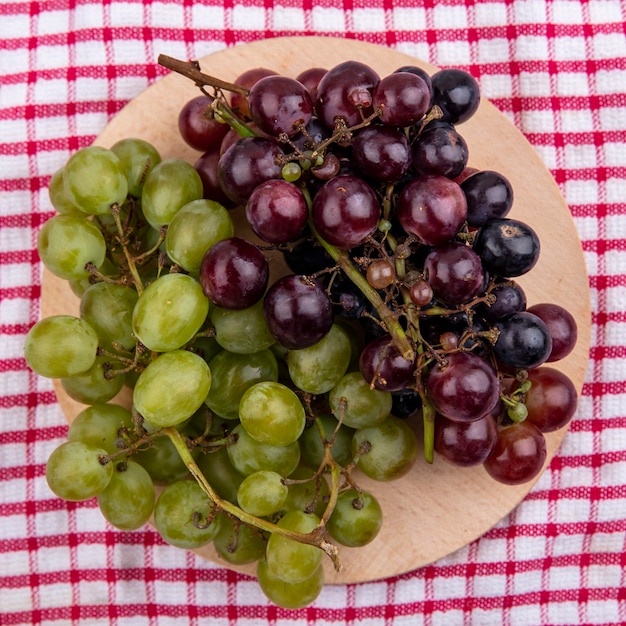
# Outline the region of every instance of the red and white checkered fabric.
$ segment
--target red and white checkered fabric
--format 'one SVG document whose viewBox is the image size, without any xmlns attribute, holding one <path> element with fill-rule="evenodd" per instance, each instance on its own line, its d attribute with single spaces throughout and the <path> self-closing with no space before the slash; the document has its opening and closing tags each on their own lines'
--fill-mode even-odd
<svg viewBox="0 0 626 626">
<path fill-rule="evenodd" d="M 13 1 L 0 3 L 0 499 L 0 625 L 13 624 L 196 624 L 258 626 L 280 624 L 475 625 L 626 624 L 626 3 L 622 0 L 424 0 L 306 0 L 262 0 L 134 1 L 53 0 L 42 2 Z M 51 213 L 46 186 L 50 176 L 79 147 L 89 144 L 121 107 L 164 73 L 154 62 L 160 50 L 181 58 L 197 58 L 231 45 L 280 35 L 343 35 L 390 46 L 440 66 L 465 67 L 477 77 L 484 93 L 527 136 L 552 172 L 572 212 L 585 251 L 593 306 L 592 351 L 578 413 L 557 456 L 521 505 L 482 538 L 437 563 L 399 577 L 366 584 L 328 586 L 311 608 L 290 612 L 271 606 L 251 579 L 203 561 L 189 553 L 166 545 L 152 530 L 123 533 L 108 526 L 93 502 L 75 505 L 61 501 L 49 492 L 44 477 L 45 460 L 67 431 L 50 382 L 30 373 L 21 355 L 24 335 L 39 316 L 40 267 L 35 250 L 36 231 Z"/>
</svg>

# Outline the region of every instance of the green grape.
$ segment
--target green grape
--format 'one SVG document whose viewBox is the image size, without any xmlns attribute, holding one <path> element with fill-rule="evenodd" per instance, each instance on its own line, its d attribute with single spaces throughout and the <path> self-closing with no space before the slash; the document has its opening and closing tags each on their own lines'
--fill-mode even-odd
<svg viewBox="0 0 626 626">
<path fill-rule="evenodd" d="M 288 487 L 283 483 L 281 475 L 272 471 L 258 471 L 244 478 L 237 491 L 237 498 L 239 506 L 246 512 L 259 517 L 266 517 L 281 510 L 284 505 L 288 495 Z"/>
<path fill-rule="evenodd" d="M 97 499 L 100 510 L 107 521 L 117 528 L 124 530 L 135 530 L 147 523 L 153 511 L 156 497 L 154 484 L 148 472 L 140 465 L 134 462 L 130 462 L 118 464 L 107 487 L 97 495 Z"/>
<path fill-rule="evenodd" d="M 94 284 L 93 280 L 93 276 L 90 274 L 79 279 L 71 280 L 69 281 L 69 285 L 72 291 L 78 298 L 82 298 L 86 290 Z M 107 277 L 114 279 L 119 278 L 120 274 L 119 268 L 109 259 L 105 258 L 102 264 L 98 268 L 98 272 Z"/>
<path fill-rule="evenodd" d="M 338 422 L 334 415 L 322 414 L 317 417 L 323 427 L 326 439 L 330 440 L 334 436 L 331 452 L 332 456 L 337 463 L 344 467 L 352 461 L 352 441 L 354 430 L 342 423 L 337 430 Z M 324 444 L 318 425 L 314 423 L 305 429 L 300 439 L 300 444 L 302 456 L 302 461 L 313 468 L 318 468 L 324 460 Z"/>
<path fill-rule="evenodd" d="M 308 513 L 312 513 L 321 518 L 327 506 L 327 498 L 330 492 L 328 484 L 323 475 L 313 476 L 313 469 L 301 466 L 289 475 L 289 480 L 301 480 L 306 482 L 297 482 L 292 484 L 288 484 L 288 495 L 283 508 L 284 513 L 290 510 L 300 510 Z"/>
<path fill-rule="evenodd" d="M 148 142 L 144 140 L 136 138 L 124 138 L 113 145 L 111 149 L 119 158 L 125 175 L 128 182 L 128 193 L 137 199 L 142 195 L 143 185 L 149 173 L 157 164 L 161 162 L 161 156 L 155 147 Z"/>
<path fill-rule="evenodd" d="M 246 476 L 234 468 L 230 460 L 226 447 L 222 446 L 213 451 L 200 455 L 197 460 L 197 464 L 199 468 L 219 497 L 237 505 L 237 491 L 239 486 Z"/>
<path fill-rule="evenodd" d="M 161 352 L 180 348 L 192 339 L 206 320 L 209 309 L 209 299 L 204 295 L 200 283 L 193 278 L 185 274 L 174 273 L 161 276 L 149 285 L 138 298 L 132 314 L 132 329 L 138 340 L 150 350 Z"/>
<path fill-rule="evenodd" d="M 284 446 L 275 446 L 262 443 L 252 438 L 246 431 L 240 423 L 232 431 L 235 440 L 227 446 L 229 457 L 234 468 L 242 474 L 247 475 L 263 470 L 274 471 L 284 477 L 289 476 L 296 468 L 300 459 L 300 448 L 297 441 Z"/>
<path fill-rule="evenodd" d="M 96 268 L 103 264 L 106 253 L 106 245 L 103 235 L 96 225 L 83 215 L 71 214 L 64 214 L 54 216 L 45 222 L 39 232 L 37 242 L 37 249 L 42 262 L 51 273 L 65 280 L 77 280 L 90 276 L 89 271 L 84 267 L 91 262 Z"/>
<path fill-rule="evenodd" d="M 227 562 L 234 565 L 241 565 L 256 562 L 265 555 L 266 541 L 260 530 L 242 523 L 224 515 L 220 523 L 220 529 L 213 543 L 218 554 Z"/>
<path fill-rule="evenodd" d="M 131 413 L 128 409 L 116 404 L 100 404 L 87 407 L 80 412 L 70 424 L 67 437 L 69 441 L 80 441 L 105 450 L 108 454 L 112 454 L 119 450 L 116 442 L 120 437 L 120 431 L 125 429 L 131 431 L 134 427 Z"/>
<path fill-rule="evenodd" d="M 188 203 L 181 208 L 172 219 L 167 231 L 165 244 L 168 256 L 186 271 L 195 274 L 199 272 L 202 260 L 207 250 L 216 242 L 234 236 L 234 226 L 233 221 L 227 209 L 217 202 L 206 199 L 198 199 Z"/>
<path fill-rule="evenodd" d="M 157 531 L 165 541 L 177 547 L 188 549 L 196 549 L 212 541 L 219 531 L 221 519 L 218 515 L 214 506 L 198 484 L 194 481 L 188 480 L 181 480 L 168 485 L 161 493 L 158 498 L 154 509 L 154 523 Z"/>
<path fill-rule="evenodd" d="M 284 581 L 291 583 L 300 583 L 311 577 L 320 565 L 324 552 L 316 546 L 303 543 L 274 532 L 269 538 L 266 553 L 267 566 L 274 575 Z M 287 530 L 308 534 L 318 526 L 320 520 L 317 516 L 300 511 L 289 511 L 277 522 L 277 526 Z"/>
<path fill-rule="evenodd" d="M 30 329 L 26 336 L 24 346 L 24 356 L 30 368 L 39 375 L 51 378 L 63 378 L 82 373 L 89 369 L 95 361 L 98 344 L 98 338 L 96 333 L 89 324 L 77 317 L 69 315 L 55 315 L 41 319 Z"/>
<path fill-rule="evenodd" d="M 238 354 L 223 350 L 209 361 L 209 365 L 212 376 L 212 385 L 206 400 L 207 406 L 215 413 L 223 418 L 233 420 L 239 418 L 239 403 L 244 393 L 256 383 L 264 381 L 278 381 L 278 365 L 276 359 L 271 351 L 266 349 L 249 355 Z"/>
<path fill-rule="evenodd" d="M 297 441 L 304 429 L 306 419 L 305 410 L 298 396 L 290 389 L 281 383 L 270 381 L 263 381 L 255 384 L 244 393 L 241 399 L 239 407 L 239 413 L 241 424 L 252 438 L 262 443 L 275 446 L 284 446 Z"/>
<path fill-rule="evenodd" d="M 310 605 L 315 601 L 323 589 L 325 577 L 324 568 L 320 565 L 308 579 L 297 583 L 289 583 L 280 578 L 271 571 L 265 559 L 259 559 L 256 572 L 259 584 L 263 592 L 271 602 L 280 607 L 287 609 L 299 609 Z"/>
<path fill-rule="evenodd" d="M 318 395 L 328 392 L 337 384 L 347 371 L 351 358 L 351 344 L 348 335 L 340 326 L 333 324 L 330 330 L 319 342 L 307 348 L 289 351 L 287 361 L 290 376 L 294 384 L 303 391 Z"/>
<path fill-rule="evenodd" d="M 353 456 L 367 441 L 372 448 L 363 454 L 359 458 L 357 466 L 366 476 L 378 481 L 389 481 L 397 479 L 407 474 L 416 462 L 418 451 L 418 445 L 416 436 L 406 422 L 393 416 L 389 416 L 386 420 L 379 424 L 355 431 L 353 439 Z"/>
<path fill-rule="evenodd" d="M 201 179 L 194 167 L 181 159 L 173 158 L 162 161 L 152 168 L 145 180 L 142 193 L 142 208 L 145 218 L 152 227 L 157 229 L 170 223 L 178 211 L 187 203 L 202 198 L 203 194 L 203 187 Z"/>
<path fill-rule="evenodd" d="M 361 547 L 371 542 L 377 535 L 382 525 L 383 517 L 382 509 L 379 503 L 371 493 L 350 488 L 340 493 L 335 507 L 327 523 L 327 529 L 335 540 L 343 545 L 351 547 Z"/>
<path fill-rule="evenodd" d="M 163 436 L 154 439 L 148 447 L 133 455 L 132 459 L 143 466 L 148 472 L 155 483 L 161 485 L 167 485 L 183 479 L 189 476 L 189 471 L 172 442 L 167 436 Z M 191 453 L 196 461 L 201 452 L 195 450 Z"/>
<path fill-rule="evenodd" d="M 332 413 L 346 425 L 352 428 L 362 428 L 381 423 L 390 414 L 392 406 L 392 395 L 388 392 L 372 389 L 360 372 L 356 371 L 346 374 L 330 392 L 329 401 Z"/>
<path fill-rule="evenodd" d="M 138 294 L 134 289 L 122 285 L 103 282 L 99 282 L 88 287 L 81 298 L 80 307 L 80 317 L 89 323 L 97 333 L 100 340 L 108 346 L 116 344 L 130 351 L 137 344 L 132 332 L 132 314 L 138 298 Z"/>
<path fill-rule="evenodd" d="M 64 185 L 64 167 L 54 173 L 51 178 L 48 185 L 48 193 L 51 204 L 59 214 L 81 214 L 80 210 L 76 205 L 71 194 L 68 193 Z"/>
<path fill-rule="evenodd" d="M 275 340 L 269 331 L 264 318 L 262 300 L 251 307 L 240 310 L 227 310 L 216 307 L 212 309 L 211 322 L 215 329 L 217 342 L 225 349 L 231 352 L 242 354 L 249 354 L 267 349 L 274 344 Z"/>
<path fill-rule="evenodd" d="M 198 336 L 192 340 L 188 347 L 193 351 L 201 356 L 208 363 L 218 354 L 223 350 L 214 337 Z"/>
<path fill-rule="evenodd" d="M 115 153 L 105 148 L 97 146 L 90 146 L 80 149 L 70 157 L 64 168 L 64 185 L 67 193 L 72 197 L 75 204 L 84 212 L 91 215 L 97 215 L 108 214 L 114 205 L 120 206 L 125 202 L 128 192 L 128 184 L 121 161 Z"/>
<path fill-rule="evenodd" d="M 110 363 L 110 358 L 103 356 L 97 356 L 93 365 L 85 371 L 75 375 L 61 379 L 61 384 L 64 390 L 70 397 L 78 402 L 85 404 L 99 404 L 106 403 L 117 395 L 120 391 L 124 384 L 124 375 L 116 375 L 109 379 L 105 375 L 107 363 Z"/>
<path fill-rule="evenodd" d="M 135 385 L 133 397 L 135 408 L 143 418 L 153 426 L 158 427 L 174 426 L 183 422 L 192 416 L 204 402 L 211 386 L 211 375 L 208 365 L 200 356 L 186 350 L 175 350 L 158 355 L 141 373 Z"/>
<path fill-rule="evenodd" d="M 58 497 L 70 501 L 83 501 L 91 498 L 103 491 L 110 482 L 114 469 L 112 463 L 102 463 L 100 458 L 106 456 L 106 451 L 102 449 L 80 441 L 66 441 L 54 449 L 49 458 L 46 465 L 46 479 L 49 487 Z"/>
</svg>

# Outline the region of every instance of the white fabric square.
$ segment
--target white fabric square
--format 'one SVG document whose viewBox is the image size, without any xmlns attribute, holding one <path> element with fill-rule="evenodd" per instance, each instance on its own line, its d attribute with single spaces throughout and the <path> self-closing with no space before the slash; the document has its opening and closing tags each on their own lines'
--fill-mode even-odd
<svg viewBox="0 0 626 626">
<path fill-rule="evenodd" d="M 514 42 L 517 60 L 528 60 L 545 59 L 549 57 L 547 39 L 544 37 L 528 35 L 520 35 Z"/>
<path fill-rule="evenodd" d="M 588 96 L 591 91 L 587 74 L 576 72 L 572 72 L 568 73 L 564 72 L 557 75 L 556 80 L 557 89 L 560 96 Z"/>
<path fill-rule="evenodd" d="M 245 30 L 256 30 L 265 28 L 265 10 L 263 7 L 255 6 L 247 6 L 236 4 L 232 11 L 233 28 Z"/>
<path fill-rule="evenodd" d="M 594 57 L 598 59 L 608 59 L 623 58 L 626 54 L 626 38 L 623 33 L 597 33 L 592 37 L 592 42 Z"/>
<path fill-rule="evenodd" d="M 586 43 L 584 37 L 559 37 L 554 39 L 554 44 L 553 42 L 555 60 L 563 61 L 572 60 L 581 60 L 586 58 Z"/>
<path fill-rule="evenodd" d="M 382 30 L 385 31 L 385 13 L 384 9 L 370 7 L 368 8 L 355 8 L 352 12 L 352 22 L 355 30 L 359 32 L 374 32 Z"/>
<path fill-rule="evenodd" d="M 477 26 L 498 26 L 508 23 L 506 7 L 502 3 L 496 2 L 480 2 L 475 5 L 475 18 Z"/>
<path fill-rule="evenodd" d="M 522 71 L 519 75 L 519 83 L 521 94 L 533 98 L 544 96 L 552 96 L 552 91 L 551 78 L 549 72 L 532 72 Z"/>
<path fill-rule="evenodd" d="M 505 99 L 510 97 L 513 92 L 513 87 L 511 75 L 506 74 L 495 74 L 493 75 L 483 75 L 480 80 L 481 93 L 488 98 L 492 99 L 499 98 Z"/>
<path fill-rule="evenodd" d="M 449 598 L 462 598 L 467 596 L 467 579 L 463 576 L 435 576 L 432 582 L 433 586 L 433 591 L 436 596 L 442 596 L 444 595 Z"/>
<path fill-rule="evenodd" d="M 305 14 L 301 9 L 279 5 L 275 5 L 272 14 L 273 27 L 277 30 L 304 30 L 305 26 Z"/>
<path fill-rule="evenodd" d="M 552 3 L 551 22 L 557 24 L 580 24 L 583 20 L 581 7 L 580 3 L 574 0 L 556 0 Z"/>
<path fill-rule="evenodd" d="M 444 5 L 435 3 L 433 10 L 433 24 L 435 28 L 444 29 L 449 29 L 458 28 L 462 29 L 467 27 L 468 23 L 468 12 L 465 5 Z"/>
<path fill-rule="evenodd" d="M 546 8 L 545 3 L 535 0 L 516 0 L 513 4 L 514 19 L 516 23 L 520 23 L 523 24 L 528 23 L 532 24 L 537 23 L 545 23 L 546 19 Z"/>
<path fill-rule="evenodd" d="M 576 169 L 591 168 L 595 168 L 597 165 L 597 155 L 595 146 L 583 144 L 584 145 L 575 145 L 569 144 L 564 147 L 564 154 L 568 168 Z"/>
<path fill-rule="evenodd" d="M 412 31 L 424 29 L 426 25 L 426 19 L 425 10 L 421 7 L 394 7 L 392 15 L 393 17 L 393 27 L 399 30 Z"/>
<path fill-rule="evenodd" d="M 180 6 L 175 3 L 157 2 L 153 2 L 149 5 L 153 21 L 153 26 L 169 28 L 182 28 L 184 25 L 184 11 L 180 10 Z"/>
<path fill-rule="evenodd" d="M 442 66 L 449 66 L 453 67 L 461 65 L 465 63 L 469 60 L 471 54 L 469 42 L 462 40 L 456 41 L 443 41 L 439 44 L 437 60 L 438 64 Z"/>
<path fill-rule="evenodd" d="M 342 32 L 345 30 L 345 15 L 342 9 L 337 8 L 323 7 L 317 6 L 312 9 L 312 31 L 329 32 L 337 31 Z"/>
<path fill-rule="evenodd" d="M 42 45 L 37 47 L 36 52 L 36 62 L 37 68 L 41 70 L 68 66 L 69 62 L 69 48 L 65 45 Z"/>
<path fill-rule="evenodd" d="M 142 3 L 130 2 L 114 2 L 110 4 L 109 13 L 109 17 L 112 26 L 117 26 L 126 28 L 134 26 L 144 26 L 144 6 Z"/>
<path fill-rule="evenodd" d="M 495 37 L 488 39 L 479 39 L 477 44 L 478 60 L 481 63 L 493 63 L 506 62 L 509 58 L 510 54 L 509 41 L 505 38 Z"/>
</svg>

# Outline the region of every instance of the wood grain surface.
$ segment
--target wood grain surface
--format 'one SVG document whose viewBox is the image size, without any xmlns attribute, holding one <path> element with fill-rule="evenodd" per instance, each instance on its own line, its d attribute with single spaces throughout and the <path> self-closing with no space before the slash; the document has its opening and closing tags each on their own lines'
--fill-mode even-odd
<svg viewBox="0 0 626 626">
<path fill-rule="evenodd" d="M 357 549 L 341 548 L 343 570 L 337 574 L 327 563 L 327 583 L 339 583 L 373 580 L 407 572 L 446 556 L 478 538 L 510 512 L 527 494 L 535 482 L 513 487 L 502 485 L 492 480 L 481 467 L 465 469 L 455 468 L 437 458 L 431 466 L 420 459 L 409 475 L 390 483 L 374 483 L 364 478 L 359 483 L 374 493 L 381 502 L 384 512 L 383 530 L 370 545 Z M 540 260 L 530 273 L 519 279 L 530 303 L 553 302 L 566 306 L 577 320 L 579 336 L 576 348 L 566 359 L 554 364 L 571 378 L 580 392 L 587 366 L 590 337 L 590 306 L 588 284 L 584 260 L 574 223 L 554 180 L 532 147 L 510 121 L 484 99 L 477 113 L 457 129 L 468 142 L 471 166 L 481 169 L 493 169 L 505 175 L 513 185 L 515 199 L 511 215 L 531 225 L 539 235 L 542 246 Z M 383 76 L 406 64 L 417 64 L 433 72 L 436 68 L 394 50 L 353 40 L 316 37 L 291 37 L 266 40 L 226 49 L 199 60 L 202 71 L 232 81 L 246 69 L 263 66 L 291 77 L 312 66 L 329 68 L 342 61 L 353 59 L 369 64 Z M 158 81 L 127 105 L 102 132 L 95 143 L 108 147 L 121 138 L 138 137 L 148 140 L 159 150 L 163 158 L 178 157 L 193 162 L 199 155 L 181 141 L 177 127 L 177 113 L 186 101 L 197 94 L 197 89 L 185 78 L 172 74 Z M 42 303 L 42 316 L 63 313 L 77 314 L 78 301 L 65 282 L 44 271 Z M 68 398 L 56 380 L 55 388 L 66 419 L 70 421 L 85 407 Z M 547 436 L 549 462 L 566 434 L 564 429 Z M 210 546 L 197 552 L 203 557 L 230 568 Z M 254 567 L 232 568 L 253 574 Z M 131 400 L 127 393 L 116 400 L 123 403 Z M 168 54 L 166 49 L 157 52 Z"/>
</svg>

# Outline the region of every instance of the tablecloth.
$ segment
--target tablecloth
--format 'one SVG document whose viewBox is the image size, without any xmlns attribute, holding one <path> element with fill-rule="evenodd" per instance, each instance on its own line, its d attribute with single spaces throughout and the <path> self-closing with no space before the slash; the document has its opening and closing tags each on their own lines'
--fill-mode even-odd
<svg viewBox="0 0 626 626">
<path fill-rule="evenodd" d="M 0 516 L 0 624 L 196 624 L 258 626 L 281 624 L 452 625 L 620 624 L 626 622 L 626 5 L 625 0 L 344 0 L 338 3 L 327 0 L 181 0 L 59 0 L 28 2 L 17 0 L 0 2 Z M 73 505 L 56 498 L 47 487 L 43 471 L 48 454 L 64 439 L 67 427 L 50 381 L 30 373 L 22 354 L 25 334 L 39 316 L 42 270 L 35 248 L 37 230 L 53 212 L 47 195 L 47 181 L 77 148 L 90 144 L 114 115 L 131 99 L 166 72 L 155 61 L 160 52 L 192 60 L 229 46 L 277 36 L 310 34 L 353 38 L 389 46 L 442 67 L 460 67 L 474 73 L 484 94 L 524 133 L 551 171 L 571 211 L 585 255 L 592 305 L 592 346 L 578 411 L 557 455 L 523 502 L 481 538 L 435 563 L 397 577 L 369 583 L 327 586 L 312 607 L 295 611 L 279 609 L 266 600 L 253 580 L 165 544 L 150 527 L 126 533 L 107 525 L 93 501 Z"/>
</svg>

